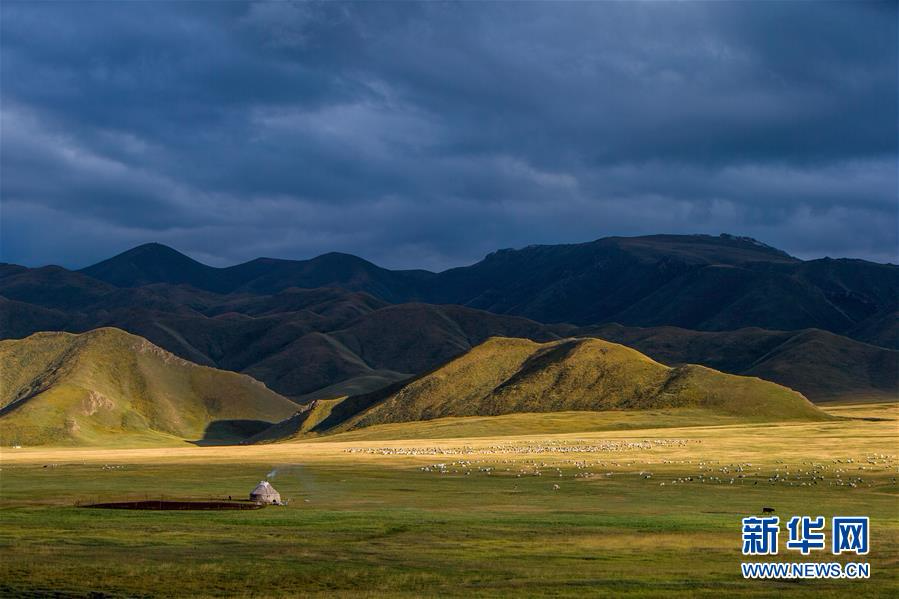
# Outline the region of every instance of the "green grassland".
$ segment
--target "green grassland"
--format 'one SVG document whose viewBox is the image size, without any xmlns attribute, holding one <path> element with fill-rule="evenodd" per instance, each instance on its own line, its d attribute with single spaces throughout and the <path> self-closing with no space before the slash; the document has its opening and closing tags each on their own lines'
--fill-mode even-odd
<svg viewBox="0 0 899 599">
<path fill-rule="evenodd" d="M 0 492 L 0 596 L 236 596 L 240 597 L 347 596 L 398 597 L 445 596 L 752 596 L 895 596 L 899 590 L 899 503 L 896 405 L 829 407 L 841 419 L 778 424 L 717 422 L 714 426 L 685 427 L 656 413 L 655 422 L 675 427 L 619 430 L 621 422 L 575 421 L 577 414 L 521 414 L 504 436 L 488 429 L 489 418 L 443 424 L 466 438 L 425 438 L 440 421 L 372 428 L 367 440 L 357 431 L 313 441 L 238 447 L 197 447 L 142 449 L 3 449 Z M 792 515 L 868 515 L 872 518 L 871 580 L 780 582 L 746 581 L 740 577 L 740 518 L 759 512 L 762 506 L 773 506 L 784 521 Z M 172 498 L 242 496 L 272 470 L 272 481 L 290 505 L 246 512 L 136 512 L 79 508 L 75 502 L 164 496 Z M 825 553 L 805 557 L 784 549 L 782 532 L 780 561 L 848 561 Z M 541 418 L 547 428 L 521 435 L 529 419 Z M 565 422 L 579 432 L 552 432 L 552 422 Z"/>
</svg>

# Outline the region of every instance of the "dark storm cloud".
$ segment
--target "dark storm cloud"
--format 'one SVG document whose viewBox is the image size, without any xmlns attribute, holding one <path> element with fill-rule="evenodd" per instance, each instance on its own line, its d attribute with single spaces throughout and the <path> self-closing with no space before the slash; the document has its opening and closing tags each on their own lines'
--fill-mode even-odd
<svg viewBox="0 0 899 599">
<path fill-rule="evenodd" d="M 590 240 L 604 235 L 667 232 L 728 232 L 754 236 L 801 256 L 842 255 L 897 260 L 897 16 L 895 3 L 433 3 L 5 2 L 0 7 L 2 260 L 31 264 L 54 262 L 77 267 L 148 240 L 167 243 L 211 263 L 225 264 L 262 255 L 303 258 L 334 249 L 356 253 L 388 266 L 444 267 L 469 262 L 498 247 Z"/>
</svg>

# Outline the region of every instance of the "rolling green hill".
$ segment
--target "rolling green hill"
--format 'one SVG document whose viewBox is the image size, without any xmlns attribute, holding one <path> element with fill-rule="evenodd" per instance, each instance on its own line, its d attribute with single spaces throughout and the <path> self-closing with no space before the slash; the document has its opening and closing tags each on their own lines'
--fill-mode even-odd
<svg viewBox="0 0 899 599">
<path fill-rule="evenodd" d="M 701 424 L 700 414 L 756 421 L 775 421 L 797 419 L 828 419 L 826 415 L 798 392 L 761 379 L 726 374 L 701 366 L 667 367 L 628 347 L 593 338 L 573 338 L 543 343 L 520 339 L 494 337 L 446 364 L 405 384 L 399 383 L 386 390 L 347 398 L 311 409 L 259 438 L 270 439 L 278 436 L 338 432 L 375 425 L 456 417 L 579 411 L 640 410 L 692 410 L 692 416 Z"/>
<path fill-rule="evenodd" d="M 439 369 L 412 382 L 353 420 L 352 427 L 403 421 L 426 420 L 448 416 L 480 416 L 527 412 L 556 412 L 574 410 L 644 409 L 698 407 L 729 414 L 761 419 L 815 418 L 823 414 L 799 393 L 763 380 L 725 374 L 705 367 L 693 365 L 669 368 L 630 348 L 601 340 L 576 338 L 542 344 L 520 339 L 493 338 Z"/>
<path fill-rule="evenodd" d="M 102 328 L 81 334 L 59 333 L 37 333 L 25 339 L 0 341 L 0 441 L 4 445 L 69 444 L 73 445 L 156 444 L 184 439 L 211 442 L 232 442 L 253 434 L 294 413 L 298 406 L 248 376 L 201 366 L 185 361 L 141 338 L 113 328 Z"/>
</svg>

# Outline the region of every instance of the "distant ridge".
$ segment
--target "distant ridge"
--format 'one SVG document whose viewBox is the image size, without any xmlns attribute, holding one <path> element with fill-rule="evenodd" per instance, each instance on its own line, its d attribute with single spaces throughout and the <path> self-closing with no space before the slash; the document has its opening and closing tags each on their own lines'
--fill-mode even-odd
<svg viewBox="0 0 899 599">
<path fill-rule="evenodd" d="M 201 289 L 206 288 L 213 282 L 209 272 L 215 270 L 169 247 L 158 243 L 147 243 L 134 248 L 82 270 L 84 274 L 120 287 L 127 287 L 145 285 L 162 282 L 174 284 L 189 284 Z"/>
<path fill-rule="evenodd" d="M 260 258 L 229 267 L 219 268 L 204 265 L 169 247 L 158 243 L 147 243 L 81 270 L 86 275 L 120 287 L 136 287 L 155 283 L 186 284 L 198 289 L 221 293 L 275 293 L 290 287 L 313 288 L 328 286 L 372 293 L 388 301 L 399 301 L 406 296 L 415 295 L 415 283 L 433 274 L 426 271 L 392 271 L 381 268 L 361 258 L 347 254 L 332 252 L 307 260 L 291 260 Z"/>
<path fill-rule="evenodd" d="M 530 246 L 519 250 L 498 250 L 476 264 L 436 273 L 420 270 L 390 271 L 348 254 L 332 253 L 302 261 L 259 259 L 227 268 L 208 267 L 158 243 L 141 246 L 80 271 L 84 274 L 123 288 L 155 283 L 188 284 L 198 289 L 222 293 L 272 294 L 288 288 L 338 287 L 352 291 L 362 291 L 392 303 L 415 301 L 464 305 L 501 314 L 513 314 L 546 323 L 596 324 L 614 322 L 632 326 L 670 326 L 713 331 L 755 327 L 779 330 L 817 328 L 899 349 L 899 332 L 894 325 L 886 337 L 881 333 L 899 310 L 899 266 L 855 260 L 827 259 L 802 261 L 752 238 L 723 235 L 655 235 L 640 237 L 610 237 L 579 244 Z"/>
<path fill-rule="evenodd" d="M 297 281 L 315 279 L 314 284 L 289 286 L 310 287 L 325 286 L 328 279 L 342 284 L 334 286 L 348 287 L 354 283 L 365 284 L 368 278 L 387 273 L 400 273 L 419 283 L 430 280 L 440 274 L 424 270 L 393 271 L 379 267 L 366 260 L 353 255 L 339 252 L 329 252 L 307 260 L 294 260 L 262 257 L 232 266 L 220 268 L 205 265 L 164 244 L 149 242 L 80 270 L 84 274 L 120 287 L 130 287 L 158 283 L 188 284 L 209 291 L 226 292 L 242 289 L 270 292 L 282 289 L 278 278 L 291 276 L 298 277 Z M 532 245 L 520 250 L 502 249 L 487 255 L 484 261 L 521 253 L 552 251 L 557 248 L 573 249 L 594 246 L 620 246 L 645 259 L 654 259 L 661 254 L 678 256 L 686 260 L 710 263 L 737 264 L 758 261 L 800 261 L 784 252 L 751 238 L 723 234 L 717 237 L 706 235 L 655 235 L 640 237 L 609 237 L 586 243 L 559 245 Z M 445 272 L 451 272 L 472 267 L 458 267 Z"/>
</svg>

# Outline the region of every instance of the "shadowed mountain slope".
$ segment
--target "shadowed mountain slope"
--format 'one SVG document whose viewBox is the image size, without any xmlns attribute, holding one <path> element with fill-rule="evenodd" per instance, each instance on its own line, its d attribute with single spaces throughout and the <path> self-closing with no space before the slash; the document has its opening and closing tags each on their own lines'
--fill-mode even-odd
<svg viewBox="0 0 899 599">
<path fill-rule="evenodd" d="M 892 350 L 860 342 L 814 328 L 802 331 L 771 331 L 755 328 L 718 332 L 693 331 L 674 327 L 627 327 L 611 324 L 579 329 L 576 334 L 602 338 L 632 347 L 667 365 L 700 364 L 729 373 L 760 377 L 797 390 L 815 401 L 854 397 L 889 400 L 899 397 L 899 351 Z"/>
<path fill-rule="evenodd" d="M 134 248 L 84 269 L 80 272 L 96 279 L 121 287 L 132 287 L 155 283 L 188 284 L 199 289 L 215 290 L 216 281 L 213 275 L 218 269 L 207 266 L 167 246 L 157 243 L 149 243 Z"/>
<path fill-rule="evenodd" d="M 141 338 L 113 328 L 103 328 L 79 335 L 66 333 L 38 333 L 25 339 L 0 341 L 0 433 L 4 445 L 19 443 L 24 445 L 53 444 L 95 445 L 141 442 L 152 443 L 172 442 L 178 439 L 232 442 L 234 438 L 216 438 L 215 431 L 227 430 L 230 437 L 241 428 L 250 428 L 251 434 L 294 413 L 296 405 L 248 376 L 196 365 L 181 359 Z"/>
<path fill-rule="evenodd" d="M 608 238 L 584 244 L 533 247 L 495 252 L 477 264 L 441 273 L 431 284 L 429 300 L 467 305 L 499 313 L 514 313 L 542 322 L 568 322 L 578 324 L 613 322 L 641 326 L 669 325 L 704 330 L 729 330 L 751 326 L 782 330 L 816 328 L 848 334 L 865 323 L 896 311 L 899 300 L 899 267 L 856 260 L 819 260 L 803 262 L 752 240 L 727 236 L 662 236 L 635 238 Z"/>
<path fill-rule="evenodd" d="M 864 321 L 851 331 L 851 337 L 870 344 L 895 350 L 899 350 L 899 312 L 893 312 L 870 318 Z"/>
<path fill-rule="evenodd" d="M 260 259 L 226 268 L 209 268 L 159 244 L 144 245 L 80 271 L 116 286 L 137 286 L 152 282 L 185 283 L 197 288 L 222 293 L 272 294 L 291 287 L 333 287 L 367 292 L 389 302 L 425 301 L 431 303 L 464 305 L 497 313 L 523 316 L 539 322 L 587 325 L 613 321 L 636 326 L 669 325 L 702 330 L 730 330 L 751 326 L 780 330 L 818 328 L 891 347 L 899 347 L 899 337 L 893 328 L 885 335 L 877 324 L 899 309 L 899 266 L 855 260 L 801 260 L 752 239 L 727 235 L 655 235 L 629 238 L 611 237 L 580 244 L 531 246 L 518 250 L 499 250 L 473 265 L 435 273 L 420 270 L 392 271 L 350 255 L 333 253 L 302 261 Z"/>
<path fill-rule="evenodd" d="M 300 399 L 354 394 L 373 390 L 434 367 L 494 335 L 519 336 L 542 341 L 558 338 L 557 332 L 571 327 L 546 326 L 515 316 L 498 315 L 465 307 L 418 304 L 391 305 L 366 293 L 333 289 L 286 289 L 273 295 L 217 294 L 184 286 L 158 283 L 134 288 L 117 288 L 101 282 L 78 309 L 59 308 L 68 283 L 93 280 L 77 272 L 61 278 L 50 293 L 41 294 L 31 287 L 32 271 L 25 269 L 0 280 L 0 336 L 20 338 L 40 330 L 65 330 L 78 333 L 100 327 L 116 327 L 141 336 L 183 358 L 195 363 L 248 373 L 281 394 Z M 46 302 L 46 306 L 4 297 L 21 297 L 23 288 L 28 291 L 26 297 Z"/>
</svg>

